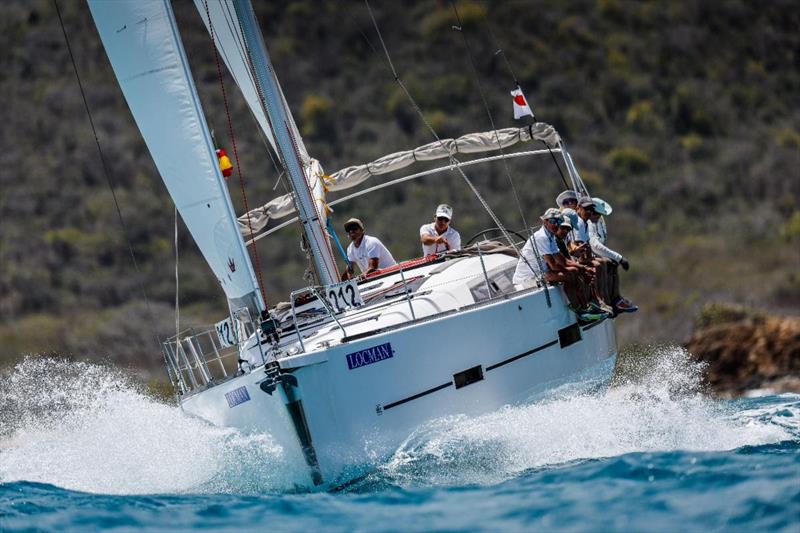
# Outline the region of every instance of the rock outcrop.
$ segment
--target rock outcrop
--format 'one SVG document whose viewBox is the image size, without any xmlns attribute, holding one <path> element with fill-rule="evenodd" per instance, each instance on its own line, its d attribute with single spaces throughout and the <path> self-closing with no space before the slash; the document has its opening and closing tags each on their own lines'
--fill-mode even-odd
<svg viewBox="0 0 800 533">
<path fill-rule="evenodd" d="M 703 318 L 708 316 L 707 311 L 698 318 L 699 326 L 685 345 L 687 349 L 696 359 L 707 363 L 707 380 L 713 392 L 722 396 L 738 396 L 754 389 L 768 389 L 778 392 L 800 392 L 800 318 L 768 316 L 761 313 L 749 312 L 740 308 L 734 308 L 734 313 L 726 312 L 724 321 L 713 323 L 704 322 Z"/>
</svg>

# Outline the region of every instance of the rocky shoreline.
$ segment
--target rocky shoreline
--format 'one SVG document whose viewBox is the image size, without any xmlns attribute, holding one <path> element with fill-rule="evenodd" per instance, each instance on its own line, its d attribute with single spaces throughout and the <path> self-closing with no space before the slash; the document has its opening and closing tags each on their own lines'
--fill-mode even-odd
<svg viewBox="0 0 800 533">
<path fill-rule="evenodd" d="M 767 389 L 775 393 L 788 392 L 800 392 L 800 317 L 785 317 L 773 316 L 739 307 L 714 304 L 705 308 L 698 316 L 695 331 L 684 345 L 694 358 L 707 364 L 706 379 L 711 392 L 722 397 L 737 397 L 758 389 Z"/>
</svg>

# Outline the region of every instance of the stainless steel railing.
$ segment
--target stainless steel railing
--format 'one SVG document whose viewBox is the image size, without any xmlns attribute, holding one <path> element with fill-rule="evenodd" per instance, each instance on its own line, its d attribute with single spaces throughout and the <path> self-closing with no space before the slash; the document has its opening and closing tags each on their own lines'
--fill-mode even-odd
<svg viewBox="0 0 800 533">
<path fill-rule="evenodd" d="M 184 394 L 213 385 L 226 379 L 230 376 L 238 372 L 238 358 L 239 352 L 237 346 L 223 346 L 214 327 L 198 330 L 191 327 L 163 343 L 163 349 L 170 378 L 174 387 Z"/>
</svg>

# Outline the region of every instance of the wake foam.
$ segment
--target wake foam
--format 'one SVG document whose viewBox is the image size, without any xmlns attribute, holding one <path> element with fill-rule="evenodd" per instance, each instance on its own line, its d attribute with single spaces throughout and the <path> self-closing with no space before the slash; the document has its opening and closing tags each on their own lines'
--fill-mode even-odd
<svg viewBox="0 0 800 533">
<path fill-rule="evenodd" d="M 599 393 L 574 395 L 556 391 L 544 402 L 524 406 L 510 407 L 479 417 L 452 417 L 438 420 L 418 429 L 379 470 L 386 482 L 402 486 L 425 484 L 459 485 L 497 483 L 526 471 L 583 460 L 616 456 L 629 453 L 679 450 L 694 451 L 719 451 L 800 438 L 800 401 L 788 399 L 780 404 L 742 410 L 735 402 L 717 402 L 703 394 L 702 367 L 680 348 L 651 349 L 634 373 L 635 381 L 618 381 L 614 387 Z"/>
<path fill-rule="evenodd" d="M 290 460 L 268 434 L 250 434 L 213 426 L 149 396 L 120 371 L 99 365 L 29 357 L 0 378 L 0 483 L 24 480 L 52 484 L 66 489 L 112 494 L 175 493 L 218 493 L 257 494 L 294 491 L 307 476 L 305 463 Z M 488 484 L 501 482 L 532 469 L 546 469 L 578 461 L 632 453 L 679 450 L 719 451 L 800 439 L 800 395 L 716 402 L 702 393 L 702 370 L 682 349 L 670 348 L 649 350 L 630 381 L 617 380 L 612 388 L 586 393 L 567 387 L 554 391 L 544 402 L 507 408 L 478 417 L 457 416 L 426 423 L 406 439 L 388 460 L 376 459 L 366 484 L 371 487 Z"/>
<path fill-rule="evenodd" d="M 25 480 L 52 484 L 66 489 L 112 494 L 207 492 L 253 493 L 263 491 L 283 491 L 293 487 L 292 474 L 298 470 L 285 462 L 282 449 L 267 434 L 246 435 L 231 429 L 216 427 L 186 415 L 177 407 L 165 404 L 145 394 L 121 372 L 104 366 L 49 358 L 27 358 L 0 379 L 0 482 Z"/>
</svg>

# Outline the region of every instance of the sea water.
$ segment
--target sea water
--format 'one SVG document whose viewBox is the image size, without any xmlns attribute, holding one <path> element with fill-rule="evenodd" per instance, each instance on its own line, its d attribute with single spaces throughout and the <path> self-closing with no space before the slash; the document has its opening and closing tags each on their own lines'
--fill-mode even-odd
<svg viewBox="0 0 800 533">
<path fill-rule="evenodd" d="M 611 388 L 579 393 L 562 390 L 540 403 L 508 407 L 479 417 L 458 416 L 434 421 L 417 429 L 388 457 L 366 466 L 368 474 L 345 486 L 327 490 L 295 486 L 296 473 L 306 466 L 290 461 L 269 434 L 249 434 L 211 426 L 143 393 L 124 373 L 104 366 L 30 357 L 0 377 L 0 531 L 34 530 L 89 531 L 98 529 L 184 531 L 199 529 L 224 530 L 443 531 L 504 530 L 670 531 L 679 530 L 751 531 L 756 530 L 800 531 L 800 394 L 763 395 L 737 400 L 715 400 L 703 392 L 700 367 L 677 347 L 649 353 L 647 368 L 631 381 L 619 380 Z"/>
</svg>

